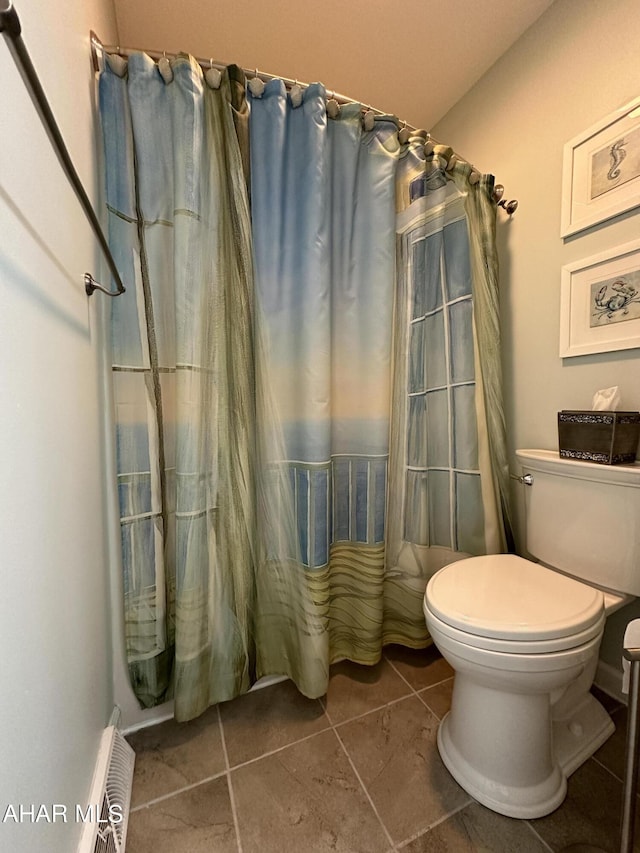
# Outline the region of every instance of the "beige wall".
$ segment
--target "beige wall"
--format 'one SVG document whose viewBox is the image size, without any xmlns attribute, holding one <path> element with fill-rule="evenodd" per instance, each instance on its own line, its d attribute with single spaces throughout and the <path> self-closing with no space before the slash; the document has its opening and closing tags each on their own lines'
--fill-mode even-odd
<svg viewBox="0 0 640 853">
<path fill-rule="evenodd" d="M 393 113 L 414 126 L 427 128 L 492 65 L 497 55 L 508 47 L 547 8 L 552 0 L 448 0 L 444 10 L 421 0 L 407 0 L 402 5 L 380 0 L 276 0 L 218 4 L 190 0 L 115 0 L 121 44 L 130 47 L 171 51 L 187 51 L 198 57 L 220 60 L 306 82 L 321 80 L 327 88 Z M 463 62 L 457 49 L 455 32 L 465 40 Z M 447 80 L 442 87 L 436 79 Z"/>
<path fill-rule="evenodd" d="M 640 94 L 640 10 L 636 0 L 558 0 L 433 129 L 434 135 L 473 161 L 481 170 L 493 172 L 506 189 L 506 198 L 518 198 L 520 206 L 512 221 L 501 211 L 498 225 L 501 266 L 501 301 L 507 421 L 513 471 L 517 470 L 513 450 L 518 447 L 557 448 L 557 410 L 590 408 L 594 390 L 616 384 L 621 388 L 623 408 L 640 410 L 640 349 L 564 359 L 558 357 L 561 266 L 639 237 L 640 215 L 638 210 L 564 241 L 559 237 L 563 144 Z M 609 662 L 618 666 L 621 628 L 634 610 L 626 610 L 610 621 L 601 655 Z M 521 487 L 514 484 L 513 495 L 521 519 Z"/>
<path fill-rule="evenodd" d="M 0 816 L 10 805 L 66 804 L 70 810 L 68 823 L 0 823 L 0 849 L 17 853 L 71 853 L 76 847 L 81 826 L 73 820 L 73 806 L 87 804 L 100 736 L 112 710 L 109 614 L 104 528 L 103 426 L 101 418 L 98 317 L 101 295 L 87 299 L 83 289 L 83 272 L 98 270 L 97 247 L 73 193 L 63 175 L 4 42 L 0 38 L 0 306 L 0 469 L 3 473 L 0 500 L 0 635 L 2 647 L 0 721 Z M 90 27 L 115 36 L 112 0 L 71 0 L 56 4 L 22 0 L 17 4 L 26 43 L 82 180 L 94 199 L 97 182 L 93 90 L 88 37 Z"/>
</svg>

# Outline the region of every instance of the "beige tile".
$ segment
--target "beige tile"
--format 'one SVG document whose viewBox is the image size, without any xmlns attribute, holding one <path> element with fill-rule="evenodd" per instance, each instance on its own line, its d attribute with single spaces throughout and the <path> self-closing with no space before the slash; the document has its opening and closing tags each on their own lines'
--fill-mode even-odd
<svg viewBox="0 0 640 853">
<path fill-rule="evenodd" d="M 619 828 L 621 813 L 622 783 L 594 760 L 590 759 L 569 777 L 567 797 L 561 806 L 550 815 L 529 822 L 541 838 L 555 851 L 572 844 L 590 844 L 601 848 L 608 853 L 616 853 L 619 849 Z M 634 850 L 640 851 L 640 836 L 636 830 L 636 842 Z"/>
<path fill-rule="evenodd" d="M 420 691 L 419 695 L 440 721 L 450 709 L 454 680 L 452 677 L 432 687 Z"/>
<path fill-rule="evenodd" d="M 477 803 L 473 803 L 402 848 L 402 853 L 548 853 L 548 847 L 539 840 L 527 822 L 505 817 L 489 810 Z"/>
<path fill-rule="evenodd" d="M 130 816 L 126 845 L 127 853 L 235 853 L 238 849 L 226 777 L 221 777 L 134 812 Z"/>
<path fill-rule="evenodd" d="M 438 754 L 436 743 L 438 720 L 414 695 L 380 710 L 339 726 L 337 730 L 377 809 L 394 842 L 400 842 L 429 827 L 446 815 L 470 801 L 470 797 L 456 783 L 445 768 Z"/>
<path fill-rule="evenodd" d="M 426 649 L 416 650 L 396 645 L 387 646 L 384 650 L 384 655 L 402 675 L 416 691 L 432 686 L 453 676 L 454 671 L 441 655 L 434 643 Z"/>
<path fill-rule="evenodd" d="M 328 727 L 329 723 L 320 702 L 303 697 L 292 682 L 288 680 L 252 692 L 220 705 L 226 745 L 231 767 L 280 748 Z"/>
<path fill-rule="evenodd" d="M 346 661 L 331 665 L 329 686 L 326 696 L 322 701 L 332 722 L 339 723 L 385 705 L 389 702 L 407 695 L 411 692 L 407 685 L 386 661 L 382 660 L 376 666 L 365 666 Z"/>
<path fill-rule="evenodd" d="M 195 720 L 185 723 L 177 723 L 173 720 L 136 732 L 127 738 L 136 754 L 132 800 L 132 808 L 225 771 L 225 763 L 216 708 L 214 706 Z"/>
<path fill-rule="evenodd" d="M 389 848 L 385 835 L 333 731 L 329 730 L 230 772 L 240 830 L 240 839 L 244 853 L 375 853 L 381 853 Z"/>
</svg>

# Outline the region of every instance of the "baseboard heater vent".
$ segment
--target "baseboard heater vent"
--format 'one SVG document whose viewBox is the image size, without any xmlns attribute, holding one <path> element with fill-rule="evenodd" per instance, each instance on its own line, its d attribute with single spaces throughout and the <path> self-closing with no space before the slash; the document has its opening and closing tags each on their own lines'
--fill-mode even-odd
<svg viewBox="0 0 640 853">
<path fill-rule="evenodd" d="M 114 725 L 110 725 L 104 731 L 97 759 L 89 803 L 78 853 L 125 853 L 125 847 L 130 803 L 135 755 L 122 734 Z"/>
</svg>

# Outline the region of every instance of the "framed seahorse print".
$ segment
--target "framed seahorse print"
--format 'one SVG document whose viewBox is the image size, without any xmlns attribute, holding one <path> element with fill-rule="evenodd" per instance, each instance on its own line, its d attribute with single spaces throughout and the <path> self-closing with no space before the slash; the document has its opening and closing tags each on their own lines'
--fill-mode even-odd
<svg viewBox="0 0 640 853">
<path fill-rule="evenodd" d="M 562 206 L 561 215 L 561 236 L 566 237 L 593 226 L 640 205 L 640 97 L 620 108 L 564 145 Z"/>
<path fill-rule="evenodd" d="M 636 240 L 562 267 L 560 323 L 560 349 L 559 354 L 562 358 L 640 347 L 640 240 Z"/>
</svg>

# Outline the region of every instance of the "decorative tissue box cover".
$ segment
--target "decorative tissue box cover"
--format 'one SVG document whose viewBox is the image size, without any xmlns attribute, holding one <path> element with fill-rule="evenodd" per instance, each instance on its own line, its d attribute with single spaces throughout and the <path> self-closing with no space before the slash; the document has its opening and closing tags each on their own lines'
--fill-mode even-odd
<svg viewBox="0 0 640 853">
<path fill-rule="evenodd" d="M 640 436 L 640 412 L 610 411 L 569 411 L 565 410 L 558 413 L 559 452 L 561 457 L 607 464 L 626 464 L 635 462 Z"/>
</svg>

